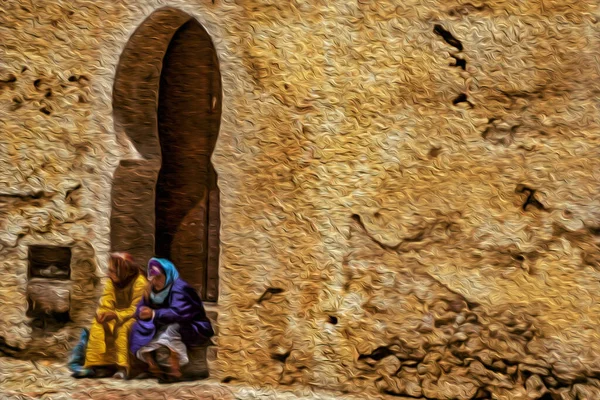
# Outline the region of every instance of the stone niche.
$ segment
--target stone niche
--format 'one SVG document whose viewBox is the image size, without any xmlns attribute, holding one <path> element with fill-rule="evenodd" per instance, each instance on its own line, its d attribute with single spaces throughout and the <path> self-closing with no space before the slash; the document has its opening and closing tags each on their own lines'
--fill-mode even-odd
<svg viewBox="0 0 600 400">
<path fill-rule="evenodd" d="M 38 328 L 47 329 L 54 325 L 61 327 L 70 321 L 71 295 L 72 288 L 71 275 L 71 248 L 66 247 L 39 245 L 31 245 L 28 252 L 28 274 L 27 295 L 29 307 L 28 312 L 28 317 L 32 318 L 32 328 Z"/>
</svg>

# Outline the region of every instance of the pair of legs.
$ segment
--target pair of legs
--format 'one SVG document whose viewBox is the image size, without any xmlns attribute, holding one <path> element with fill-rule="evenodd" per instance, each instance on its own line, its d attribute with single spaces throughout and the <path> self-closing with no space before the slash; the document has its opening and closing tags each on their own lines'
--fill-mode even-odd
<svg viewBox="0 0 600 400">
<path fill-rule="evenodd" d="M 168 369 L 166 374 L 169 380 L 179 380 L 182 376 L 180 362 L 180 358 L 177 353 L 166 347 L 162 347 L 154 352 L 147 352 L 142 355 L 143 360 L 148 366 L 149 373 L 156 377 L 161 377 L 163 372 L 156 358 L 161 351 L 168 353 L 167 357 Z"/>
<path fill-rule="evenodd" d="M 155 376 L 162 376 L 162 371 L 156 358 L 166 358 L 167 374 L 167 380 L 173 381 L 181 379 L 182 375 L 181 370 L 181 365 L 188 363 L 187 349 L 180 336 L 178 324 L 172 324 L 160 329 L 150 343 L 142 348 L 136 353 L 137 357 L 148 365 L 149 373 Z"/>
<path fill-rule="evenodd" d="M 123 379 L 127 378 L 130 370 L 128 338 L 132 326 L 135 321 L 132 319 L 123 324 L 119 325 L 113 320 L 105 324 L 101 324 L 94 320 L 90 329 L 90 335 L 87 347 L 84 367 L 87 371 L 82 374 L 89 376 L 98 375 L 94 372 L 102 367 L 116 367 L 117 371 L 113 377 Z"/>
</svg>

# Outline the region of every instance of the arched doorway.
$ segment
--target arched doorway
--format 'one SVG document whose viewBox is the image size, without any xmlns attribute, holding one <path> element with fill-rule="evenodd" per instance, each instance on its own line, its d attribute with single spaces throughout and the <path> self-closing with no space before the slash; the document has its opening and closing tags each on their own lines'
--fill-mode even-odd
<svg viewBox="0 0 600 400">
<path fill-rule="evenodd" d="M 220 225 L 217 177 L 210 160 L 218 134 L 221 112 L 221 81 L 216 53 L 208 33 L 195 19 L 176 9 L 164 8 L 152 13 L 133 34 L 122 53 L 117 70 L 113 95 L 115 122 L 118 131 L 125 133 L 143 158 L 134 160 L 122 160 L 115 173 L 112 192 L 111 247 L 113 251 L 128 251 L 144 264 L 151 256 L 169 257 L 177 266 L 183 278 L 197 289 L 204 301 L 217 301 L 218 292 L 219 231 Z"/>
</svg>

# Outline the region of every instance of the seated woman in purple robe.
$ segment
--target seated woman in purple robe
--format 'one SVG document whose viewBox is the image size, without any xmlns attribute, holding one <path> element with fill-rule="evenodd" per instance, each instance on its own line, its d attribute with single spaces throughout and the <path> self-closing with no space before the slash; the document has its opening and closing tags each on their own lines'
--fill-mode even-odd
<svg viewBox="0 0 600 400">
<path fill-rule="evenodd" d="M 188 346 L 201 345 L 215 334 L 209 320 L 206 315 L 202 302 L 195 290 L 179 277 L 178 271 L 170 260 L 159 258 L 152 258 L 148 265 L 148 288 L 137 308 L 135 316 L 137 320 L 133 326 L 130 341 L 130 351 L 146 363 L 151 374 L 157 376 L 161 376 L 161 370 L 155 358 L 156 350 L 167 348 L 170 352 L 169 361 L 170 370 L 167 374 L 167 381 L 178 381 L 181 377 L 181 366 L 189 362 L 187 351 Z"/>
</svg>

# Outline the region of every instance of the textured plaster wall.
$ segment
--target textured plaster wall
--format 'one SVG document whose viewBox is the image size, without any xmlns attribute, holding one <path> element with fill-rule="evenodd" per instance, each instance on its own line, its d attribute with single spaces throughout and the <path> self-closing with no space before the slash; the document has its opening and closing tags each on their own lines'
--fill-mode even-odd
<svg viewBox="0 0 600 400">
<path fill-rule="evenodd" d="M 120 158 L 135 157 L 135 148 L 112 126 L 111 89 L 118 58 L 129 36 L 153 10 L 168 4 L 196 17 L 213 39 L 221 67 L 224 94 L 221 129 L 213 160 L 220 178 L 222 223 L 217 377 L 263 384 L 294 383 L 431 398 L 540 398 L 551 391 L 558 398 L 597 398 L 600 368 L 599 249 L 600 236 L 598 92 L 600 88 L 597 3 L 590 1 L 319 1 L 77 1 L 7 1 L 0 16 L 0 151 L 2 155 L 0 225 L 0 334 L 10 346 L 24 347 L 33 341 L 24 311 L 28 244 L 73 244 L 73 277 L 79 302 L 73 326 L 88 323 L 107 261 L 111 175 Z"/>
</svg>

